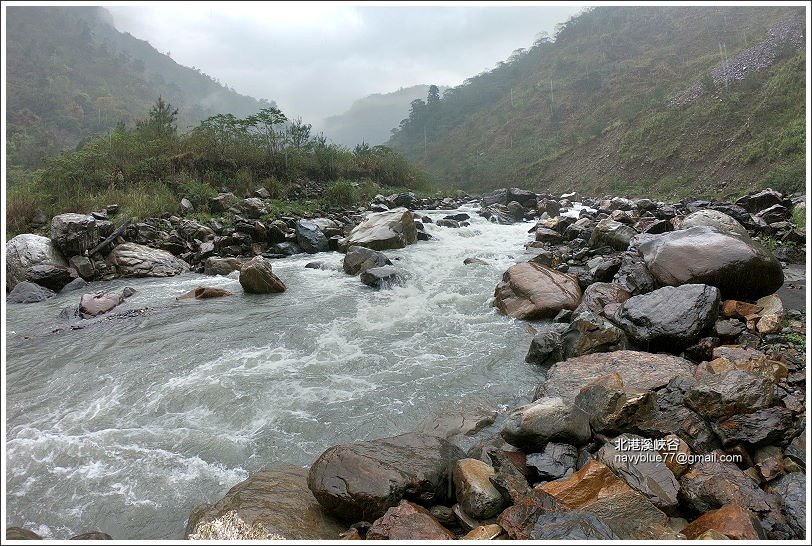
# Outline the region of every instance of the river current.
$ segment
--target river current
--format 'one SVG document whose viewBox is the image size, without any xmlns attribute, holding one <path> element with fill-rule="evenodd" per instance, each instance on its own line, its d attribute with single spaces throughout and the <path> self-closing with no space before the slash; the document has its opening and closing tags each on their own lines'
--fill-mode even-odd
<svg viewBox="0 0 812 546">
<path fill-rule="evenodd" d="M 7 525 L 23 526 L 50 538 L 67 538 L 79 532 L 101 530 L 119 539 L 182 539 L 186 518 L 197 503 L 217 501 L 229 488 L 261 468 L 283 463 L 308 465 L 330 445 L 398 434 L 415 429 L 422 421 L 472 396 L 505 405 L 526 402 L 541 373 L 523 360 L 532 336 L 527 324 L 501 316 L 490 306 L 494 288 L 507 267 L 526 258 L 524 247 L 532 223 L 494 225 L 477 216 L 474 208 L 461 208 L 472 216 L 471 226 L 455 229 L 425 224 L 434 240 L 385 252 L 406 276 L 405 285 L 375 292 L 341 270 L 341 253 L 304 255 L 273 261 L 273 270 L 287 285 L 286 293 L 271 295 L 245 295 L 236 279 L 189 274 L 167 279 L 125 279 L 91 284 L 93 290 L 133 287 L 139 292 L 112 314 L 145 308 L 144 312 L 82 321 L 84 328 L 72 329 L 73 321 L 58 318 L 61 308 L 78 303 L 81 292 L 61 294 L 43 303 L 7 306 Z M 175 297 L 201 284 L 229 289 L 235 295 L 215 300 L 175 301 Z M 481 257 L 488 265 L 463 265 L 467 257 Z M 435 220 L 456 211 L 423 211 Z M 304 268 L 310 261 L 322 261 L 323 269 Z"/>
</svg>

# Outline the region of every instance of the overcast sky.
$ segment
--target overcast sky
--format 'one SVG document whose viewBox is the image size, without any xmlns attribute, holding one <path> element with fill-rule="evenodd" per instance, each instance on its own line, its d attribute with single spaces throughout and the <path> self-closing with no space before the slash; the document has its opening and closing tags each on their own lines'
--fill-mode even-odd
<svg viewBox="0 0 812 546">
<path fill-rule="evenodd" d="M 507 58 L 517 48 L 530 46 L 540 31 L 553 32 L 555 25 L 583 9 L 578 6 L 366 6 L 320 4 L 228 3 L 197 3 L 109 7 L 118 29 L 148 41 L 161 52 L 170 52 L 173 59 L 184 65 L 197 67 L 243 94 L 275 100 L 284 113 L 320 125 L 322 118 L 344 112 L 354 100 L 373 93 L 389 92 L 415 84 L 433 84 L 453 86 Z"/>
</svg>

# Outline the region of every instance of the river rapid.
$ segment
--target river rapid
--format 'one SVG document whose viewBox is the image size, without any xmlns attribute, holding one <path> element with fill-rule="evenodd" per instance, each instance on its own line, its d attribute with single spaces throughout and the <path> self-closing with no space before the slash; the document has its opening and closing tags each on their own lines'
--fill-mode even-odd
<svg viewBox="0 0 812 546">
<path fill-rule="evenodd" d="M 406 276 L 405 286 L 375 292 L 341 270 L 342 255 L 335 252 L 273 260 L 273 271 L 288 285 L 285 294 L 246 295 L 236 279 L 189 274 L 167 279 L 130 279 L 93 283 L 91 290 L 133 287 L 139 292 L 112 314 L 147 308 L 122 318 L 100 316 L 72 330 L 73 321 L 57 318 L 62 307 L 77 305 L 81 292 L 61 294 L 43 303 L 7 306 L 7 525 L 21 525 L 47 537 L 64 539 L 83 531 L 101 530 L 119 539 L 182 539 L 186 518 L 197 503 L 217 501 L 229 488 L 261 468 L 283 463 L 308 465 L 328 446 L 403 433 L 466 399 L 483 399 L 505 405 L 525 402 L 541 376 L 539 370 L 522 362 L 532 336 L 527 324 L 500 316 L 490 305 L 495 287 L 507 267 L 527 257 L 524 248 L 532 222 L 494 226 L 463 206 L 472 217 L 470 226 L 456 229 L 425 225 L 434 240 L 386 253 Z M 201 284 L 230 289 L 233 297 L 199 301 L 175 301 L 175 297 Z M 467 257 L 482 257 L 488 265 L 463 265 Z M 456 211 L 422 211 L 435 219 Z M 323 269 L 306 269 L 305 263 L 323 261 Z"/>
</svg>

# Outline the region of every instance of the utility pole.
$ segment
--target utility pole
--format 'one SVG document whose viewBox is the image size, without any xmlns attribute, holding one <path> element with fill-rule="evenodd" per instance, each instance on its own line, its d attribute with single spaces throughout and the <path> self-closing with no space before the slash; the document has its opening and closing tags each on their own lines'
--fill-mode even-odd
<svg viewBox="0 0 812 546">
<path fill-rule="evenodd" d="M 424 162 L 427 158 L 427 133 L 426 126 L 424 123 Z"/>
<path fill-rule="evenodd" d="M 551 117 L 553 114 L 553 100 L 554 102 L 553 93 L 553 82 L 551 77 L 550 82 L 550 88 L 551 100 L 550 104 L 551 110 Z"/>
</svg>

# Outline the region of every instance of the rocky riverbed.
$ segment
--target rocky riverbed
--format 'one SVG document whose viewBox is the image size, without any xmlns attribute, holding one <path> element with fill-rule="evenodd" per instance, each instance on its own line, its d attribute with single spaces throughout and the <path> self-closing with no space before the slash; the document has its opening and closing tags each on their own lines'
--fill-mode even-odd
<svg viewBox="0 0 812 546">
<path fill-rule="evenodd" d="M 102 211 L 53 218 L 50 238 L 20 235 L 7 244 L 8 308 L 8 497 L 10 534 L 32 532 L 57 539 L 96 529 L 118 538 L 481 538 L 544 539 L 803 538 L 805 520 L 805 305 L 803 269 L 806 236 L 789 219 L 806 201 L 767 189 L 728 203 L 544 195 L 513 188 L 474 198 L 420 200 L 409 194 L 377 197 L 367 210 L 335 211 L 321 217 L 262 220 L 263 198 L 221 194 L 213 205 L 225 213 L 206 224 L 179 217 L 153 219 L 116 229 Z"/>
</svg>

